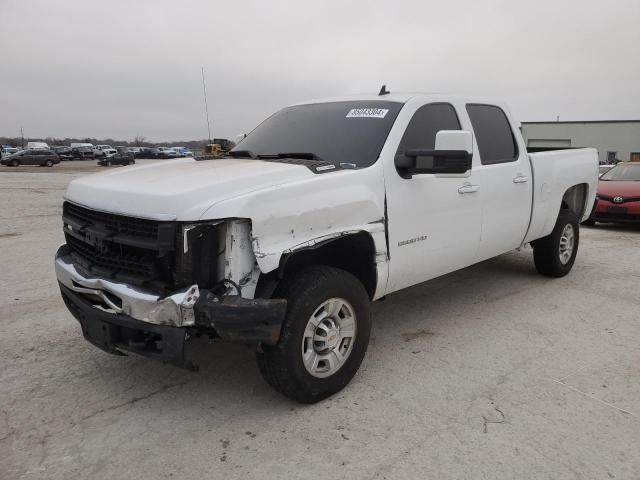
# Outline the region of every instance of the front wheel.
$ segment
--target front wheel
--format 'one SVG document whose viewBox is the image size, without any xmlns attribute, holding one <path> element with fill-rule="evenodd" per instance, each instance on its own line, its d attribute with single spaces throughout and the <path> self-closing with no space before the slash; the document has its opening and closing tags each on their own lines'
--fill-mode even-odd
<svg viewBox="0 0 640 480">
<path fill-rule="evenodd" d="M 47 160 L 45 163 L 46 166 L 49 167 L 53 167 L 54 164 L 52 160 Z"/>
<path fill-rule="evenodd" d="M 367 350 L 371 326 L 369 298 L 361 282 L 352 274 L 336 268 L 321 265 L 311 267 L 285 279 L 274 296 L 287 299 L 287 310 L 279 342 L 274 346 L 263 346 L 263 350 L 257 353 L 258 366 L 263 377 L 272 387 L 289 398 L 302 403 L 315 403 L 339 391 L 347 385 L 357 372 Z"/>
<path fill-rule="evenodd" d="M 11 165 L 11 166 L 16 167 L 18 167 L 20 164 L 21 163 L 17 160 L 12 160 Z"/>
<path fill-rule="evenodd" d="M 565 209 L 560 211 L 556 224 L 552 232 L 548 236 L 532 242 L 534 253 L 534 261 L 537 271 L 545 276 L 562 277 L 569 273 L 575 261 L 578 249 L 579 241 L 579 220 L 573 212 Z"/>
</svg>

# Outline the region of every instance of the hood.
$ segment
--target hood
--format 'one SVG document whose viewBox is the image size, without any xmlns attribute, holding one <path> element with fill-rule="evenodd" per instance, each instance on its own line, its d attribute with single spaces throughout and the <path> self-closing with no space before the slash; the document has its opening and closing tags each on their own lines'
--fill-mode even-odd
<svg viewBox="0 0 640 480">
<path fill-rule="evenodd" d="M 70 183 L 65 196 L 67 200 L 96 210 L 158 220 L 198 220 L 204 211 L 214 204 L 237 196 L 315 176 L 308 168 L 300 165 L 241 159 L 225 159 L 198 161 L 187 158 L 132 167 L 119 168 L 75 179 Z"/>
<path fill-rule="evenodd" d="M 640 197 L 640 181 L 600 181 L 598 185 L 598 195 L 602 195 L 611 197 L 615 196 L 630 197 Z"/>
</svg>

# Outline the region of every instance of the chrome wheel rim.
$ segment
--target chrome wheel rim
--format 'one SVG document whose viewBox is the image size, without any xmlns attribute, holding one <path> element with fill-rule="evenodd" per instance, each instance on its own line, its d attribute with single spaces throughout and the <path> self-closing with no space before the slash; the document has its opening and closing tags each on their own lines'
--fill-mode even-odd
<svg viewBox="0 0 640 480">
<path fill-rule="evenodd" d="M 324 378 L 335 374 L 346 362 L 352 352 L 356 334 L 356 319 L 354 310 L 351 304 L 342 298 L 331 298 L 321 304 L 310 317 L 305 328 L 302 340 L 302 356 L 304 365 L 308 373 L 317 378 Z"/>
<path fill-rule="evenodd" d="M 563 265 L 568 263 L 571 258 L 573 254 L 575 242 L 575 233 L 574 228 L 572 224 L 567 224 L 564 228 L 561 235 L 560 239 L 559 252 L 559 259 Z"/>
</svg>

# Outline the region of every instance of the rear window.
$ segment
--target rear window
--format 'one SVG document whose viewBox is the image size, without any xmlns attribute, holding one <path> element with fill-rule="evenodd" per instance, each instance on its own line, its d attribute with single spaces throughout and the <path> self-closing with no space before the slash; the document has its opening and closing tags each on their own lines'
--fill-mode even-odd
<svg viewBox="0 0 640 480">
<path fill-rule="evenodd" d="M 515 161 L 518 156 L 518 152 L 515 139 L 507 118 L 503 110 L 496 106 L 491 105 L 469 104 L 466 106 L 475 134 L 481 160 L 483 165 Z"/>
<path fill-rule="evenodd" d="M 337 164 L 344 162 L 354 164 L 359 168 L 370 166 L 376 161 L 385 142 L 389 132 L 403 104 L 389 101 L 348 101 L 302 105 L 289 107 L 279 111 L 263 122 L 235 147 L 232 151 L 249 151 L 254 155 L 276 155 L 280 153 L 310 153 L 325 161 Z"/>
</svg>

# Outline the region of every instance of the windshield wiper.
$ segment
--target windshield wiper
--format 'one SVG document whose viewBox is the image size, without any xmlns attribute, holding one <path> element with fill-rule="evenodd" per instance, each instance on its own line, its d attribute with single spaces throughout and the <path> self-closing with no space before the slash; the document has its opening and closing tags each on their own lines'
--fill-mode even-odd
<svg viewBox="0 0 640 480">
<path fill-rule="evenodd" d="M 317 155 L 311 152 L 283 152 L 275 154 L 265 154 L 257 155 L 257 159 L 277 159 L 282 158 L 303 159 L 321 161 L 323 161 L 323 159 Z"/>
<path fill-rule="evenodd" d="M 227 152 L 227 155 L 234 158 L 248 158 L 246 157 L 253 159 L 259 158 L 259 156 L 257 156 L 252 152 L 249 150 L 235 150 Z"/>
</svg>

